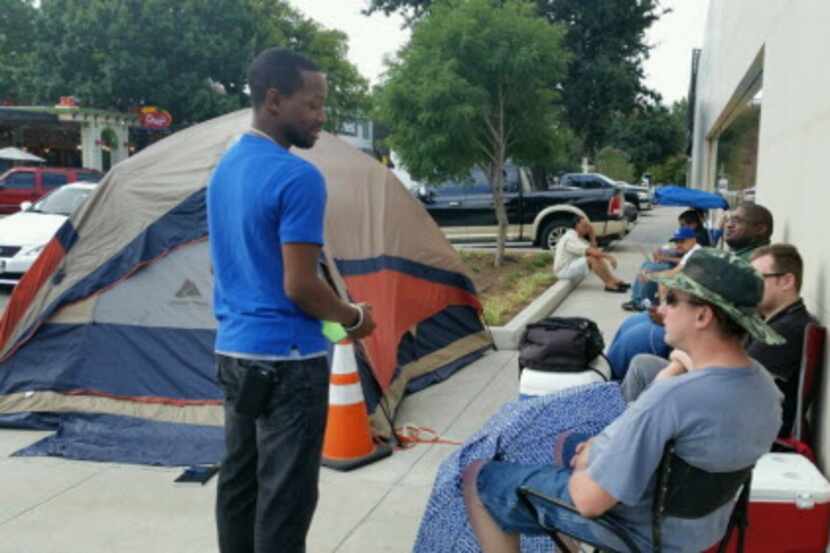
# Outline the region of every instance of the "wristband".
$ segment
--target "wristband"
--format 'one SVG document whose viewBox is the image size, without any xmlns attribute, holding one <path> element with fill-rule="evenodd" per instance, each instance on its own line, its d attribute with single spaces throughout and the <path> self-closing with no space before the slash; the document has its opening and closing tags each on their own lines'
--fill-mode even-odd
<svg viewBox="0 0 830 553">
<path fill-rule="evenodd" d="M 364 319 L 364 313 L 362 308 L 359 304 L 348 304 L 357 309 L 359 315 L 357 321 L 354 325 L 350 326 L 344 326 L 344 330 L 348 333 L 350 333 L 356 330 L 362 326 Z"/>
</svg>

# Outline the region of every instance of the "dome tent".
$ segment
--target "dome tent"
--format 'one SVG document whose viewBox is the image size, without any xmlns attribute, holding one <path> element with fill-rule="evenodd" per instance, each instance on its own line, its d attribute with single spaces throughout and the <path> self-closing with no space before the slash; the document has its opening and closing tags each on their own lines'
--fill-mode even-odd
<svg viewBox="0 0 830 553">
<path fill-rule="evenodd" d="M 251 110 L 242 110 L 176 133 L 112 168 L 88 202 L 67 221 L 17 287 L 0 322 L 0 424 L 57 427 L 59 431 L 21 454 L 55 454 L 76 458 L 161 464 L 190 464 L 216 461 L 221 454 L 222 394 L 216 383 L 212 351 L 215 332 L 205 210 L 205 188 L 212 170 L 226 149 L 250 126 Z M 329 276 L 342 297 L 373 304 L 378 330 L 363 343 L 358 359 L 366 401 L 377 434 L 388 435 L 392 418 L 405 394 L 442 380 L 480 355 L 492 342 L 480 319 L 481 307 L 460 258 L 416 199 L 377 161 L 325 132 L 313 149 L 295 152 L 314 163 L 326 177 L 328 197 L 324 254 Z"/>
</svg>

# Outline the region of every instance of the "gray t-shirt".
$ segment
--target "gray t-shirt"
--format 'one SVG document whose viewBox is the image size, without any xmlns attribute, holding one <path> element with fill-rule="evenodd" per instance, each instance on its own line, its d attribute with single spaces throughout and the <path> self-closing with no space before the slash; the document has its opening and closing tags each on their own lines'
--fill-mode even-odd
<svg viewBox="0 0 830 553">
<path fill-rule="evenodd" d="M 588 475 L 601 487 L 620 502 L 609 512 L 637 535 L 651 542 L 651 510 L 655 475 L 667 441 L 675 439 L 675 453 L 688 463 L 701 469 L 713 472 L 734 471 L 754 464 L 761 455 L 769 451 L 781 425 L 781 395 L 767 371 L 750 368 L 707 368 L 653 383 L 623 414 L 594 439 L 589 455 Z M 669 552 L 699 552 L 716 542 L 725 532 L 732 507 L 731 503 L 702 518 L 692 520 L 669 517 L 663 521 L 663 550 Z"/>
</svg>

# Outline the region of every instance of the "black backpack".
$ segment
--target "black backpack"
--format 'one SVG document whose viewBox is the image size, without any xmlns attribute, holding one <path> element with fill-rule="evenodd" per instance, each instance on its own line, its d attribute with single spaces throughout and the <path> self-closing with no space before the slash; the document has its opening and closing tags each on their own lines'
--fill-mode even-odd
<svg viewBox="0 0 830 553">
<path fill-rule="evenodd" d="M 540 371 L 553 372 L 580 372 L 593 369 L 589 364 L 604 351 L 604 340 L 596 323 L 589 319 L 580 317 L 549 317 L 526 327 L 519 344 L 519 372 L 524 368 Z"/>
</svg>

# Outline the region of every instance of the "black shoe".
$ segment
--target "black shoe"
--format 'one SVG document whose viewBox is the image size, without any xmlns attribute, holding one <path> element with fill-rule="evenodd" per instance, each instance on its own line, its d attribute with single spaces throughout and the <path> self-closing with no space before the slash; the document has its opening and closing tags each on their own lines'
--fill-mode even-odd
<svg viewBox="0 0 830 553">
<path fill-rule="evenodd" d="M 623 310 L 633 312 L 640 312 L 644 311 L 644 307 L 637 303 L 632 301 L 629 301 L 622 304 L 621 306 Z"/>
<path fill-rule="evenodd" d="M 617 286 L 626 289 L 624 290 L 628 290 L 631 288 L 631 284 L 630 283 L 622 282 Z"/>
<path fill-rule="evenodd" d="M 607 292 L 618 293 L 627 293 L 627 289 L 619 285 L 618 285 L 614 287 L 605 286 L 604 290 Z"/>
</svg>

